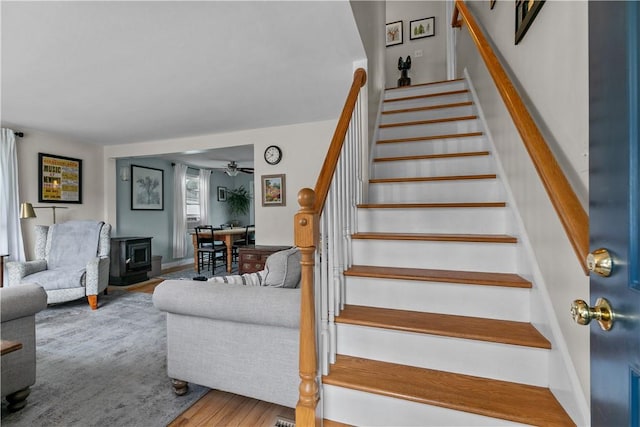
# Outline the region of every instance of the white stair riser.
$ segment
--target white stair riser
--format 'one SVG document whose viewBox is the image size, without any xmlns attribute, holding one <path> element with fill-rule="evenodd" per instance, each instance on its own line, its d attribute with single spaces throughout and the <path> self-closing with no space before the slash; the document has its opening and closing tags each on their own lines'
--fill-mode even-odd
<svg viewBox="0 0 640 427">
<path fill-rule="evenodd" d="M 424 368 L 545 387 L 548 385 L 546 375 L 548 367 L 548 350 L 474 340 L 438 336 L 351 325 L 338 324 L 338 333 L 337 352 L 341 354 Z"/>
<path fill-rule="evenodd" d="M 426 233 L 501 234 L 510 233 L 512 229 L 510 214 L 507 208 L 429 208 L 395 209 L 358 209 L 358 231 L 395 232 L 407 232 L 407 224 L 411 224 L 411 232 Z"/>
<path fill-rule="evenodd" d="M 372 178 L 420 177 L 462 175 L 485 174 L 495 173 L 495 163 L 493 157 L 486 155 L 480 156 L 473 156 L 442 158 L 413 160 L 389 161 L 374 162 L 373 169 Z"/>
<path fill-rule="evenodd" d="M 383 102 L 383 111 L 393 110 L 426 106 L 430 106 L 461 102 L 471 101 L 471 95 L 468 93 L 462 93 L 458 94 L 437 96 L 433 96 L 425 98 L 421 98 L 405 100 L 401 100 L 390 102 Z"/>
<path fill-rule="evenodd" d="M 391 240 L 373 240 L 353 239 L 353 264 L 358 265 L 392 266 L 397 267 L 444 269 L 449 270 L 476 271 L 516 273 L 516 258 L 517 244 L 450 242 L 401 241 Z"/>
<path fill-rule="evenodd" d="M 418 311 L 476 317 L 525 322 L 530 322 L 529 300 L 531 289 L 523 288 L 509 288 L 505 287 L 416 281 L 410 280 L 397 280 L 374 278 L 354 277 L 348 276 L 346 280 L 346 303 L 350 304 L 403 310 Z"/>
<path fill-rule="evenodd" d="M 489 150 L 489 145 L 483 135 L 476 137 L 446 138 L 432 140 L 388 143 L 376 143 L 374 157 L 388 157 L 404 155 L 422 155 L 439 154 Z"/>
<path fill-rule="evenodd" d="M 438 118 L 467 116 L 476 114 L 473 105 L 467 105 L 469 106 L 450 107 L 416 111 L 412 112 L 408 112 L 388 114 L 381 114 L 381 124 L 404 122 L 421 120 L 440 119 Z M 386 111 L 394 111 L 393 109 L 389 109 Z"/>
<path fill-rule="evenodd" d="M 415 96 L 438 93 L 453 91 L 463 90 L 467 89 L 464 81 L 460 80 L 461 81 L 450 81 L 433 84 L 395 88 L 394 89 L 385 91 L 385 99 L 395 99 L 410 96 Z"/>
<path fill-rule="evenodd" d="M 370 183 L 369 188 L 370 198 L 369 203 L 419 203 L 440 202 L 444 203 L 451 202 L 501 202 L 505 200 L 504 190 L 500 182 L 496 179 L 474 179 L 470 180 L 440 181 L 414 182 L 388 183 Z"/>
<path fill-rule="evenodd" d="M 379 128 L 379 139 L 407 138 L 437 135 L 463 133 L 476 132 L 481 131 L 481 126 L 479 120 L 475 119 L 471 120 L 461 120 L 422 125 L 403 126 L 386 128 Z"/>
<path fill-rule="evenodd" d="M 388 426 L 450 427 L 454 426 L 461 427 L 481 427 L 524 426 L 520 424 L 507 421 L 439 407 L 359 391 L 324 384 L 322 394 L 323 418 L 352 425 L 390 427 Z"/>
</svg>

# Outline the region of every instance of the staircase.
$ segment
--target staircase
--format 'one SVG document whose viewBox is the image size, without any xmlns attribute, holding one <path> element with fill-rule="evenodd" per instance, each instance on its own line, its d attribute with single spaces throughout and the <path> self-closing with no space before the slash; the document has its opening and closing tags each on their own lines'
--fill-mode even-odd
<svg viewBox="0 0 640 427">
<path fill-rule="evenodd" d="M 358 206 L 358 232 L 352 235 L 353 265 L 344 273 L 346 282 L 346 304 L 337 317 L 337 357 L 322 381 L 323 418 L 350 425 L 426 426 L 575 425 L 548 388 L 550 343 L 530 322 L 530 290 L 533 285 L 521 275 L 525 273 L 512 212 L 496 170 L 495 161 L 464 80 L 454 81 L 387 90 L 369 187 L 368 203 Z"/>
</svg>

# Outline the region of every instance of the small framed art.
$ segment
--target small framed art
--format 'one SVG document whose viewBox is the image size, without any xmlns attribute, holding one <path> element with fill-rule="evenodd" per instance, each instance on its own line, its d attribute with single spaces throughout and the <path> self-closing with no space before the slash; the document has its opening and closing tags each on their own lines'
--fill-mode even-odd
<svg viewBox="0 0 640 427">
<path fill-rule="evenodd" d="M 430 17 L 417 20 L 410 21 L 410 40 L 420 39 L 421 38 L 435 36 L 435 17 Z"/>
<path fill-rule="evenodd" d="M 403 21 L 395 21 L 397 22 L 387 23 L 386 26 L 386 32 L 385 30 L 386 38 L 386 47 L 402 44 L 403 42 Z"/>
<path fill-rule="evenodd" d="M 286 206 L 286 183 L 284 174 L 280 174 L 276 175 L 261 175 L 262 187 L 262 207 L 275 206 Z"/>
<path fill-rule="evenodd" d="M 164 210 L 164 193 L 163 195 L 164 186 L 163 179 L 165 170 L 135 165 L 131 165 L 131 210 Z"/>
<path fill-rule="evenodd" d="M 224 202 L 227 200 L 227 187 L 222 186 L 218 186 L 217 189 L 217 201 Z"/>
</svg>

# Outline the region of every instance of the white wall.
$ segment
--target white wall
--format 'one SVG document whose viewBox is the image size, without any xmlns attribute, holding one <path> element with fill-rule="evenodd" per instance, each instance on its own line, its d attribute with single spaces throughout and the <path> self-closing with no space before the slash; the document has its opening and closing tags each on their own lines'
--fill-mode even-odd
<svg viewBox="0 0 640 427">
<path fill-rule="evenodd" d="M 386 63 L 385 46 L 385 18 L 386 10 L 384 2 L 376 1 L 357 1 L 351 0 L 351 7 L 366 54 L 367 58 L 368 119 L 369 121 L 368 135 L 370 141 L 374 138 L 376 123 L 380 101 L 385 89 L 385 67 Z"/>
<path fill-rule="evenodd" d="M 25 136 L 17 139 L 17 145 L 19 176 L 19 188 L 20 202 L 30 202 L 35 206 L 63 206 L 69 209 L 56 209 L 56 222 L 62 222 L 74 219 L 84 219 L 105 220 L 103 200 L 103 147 L 76 141 L 72 141 L 19 126 L 20 131 L 24 132 Z M 54 203 L 38 203 L 38 153 L 44 153 L 75 158 L 82 160 L 82 204 Z M 23 237 L 27 259 L 34 259 L 34 225 L 51 225 L 53 222 L 52 209 L 36 209 L 36 218 L 22 220 Z"/>
<path fill-rule="evenodd" d="M 286 207 L 263 207 L 258 199 L 255 205 L 256 243 L 263 245 L 293 245 L 293 216 L 298 211 L 297 192 L 304 187 L 313 188 L 329 145 L 336 124 L 335 120 L 259 129 L 222 134 L 215 134 L 193 137 L 105 147 L 105 206 L 109 207 L 107 215 L 110 221 L 116 222 L 115 199 L 115 158 L 139 156 L 150 156 L 189 150 L 204 150 L 214 148 L 252 144 L 254 148 L 255 189 L 257 197 L 261 195 L 261 175 L 286 173 Z M 279 145 L 283 151 L 283 159 L 278 165 L 270 166 L 263 159 L 264 149 L 270 145 Z"/>
<path fill-rule="evenodd" d="M 387 0 L 386 5 L 386 23 L 403 21 L 403 44 L 386 47 L 385 79 L 387 88 L 397 87 L 397 82 L 401 72 L 397 69 L 399 56 L 405 60 L 407 56 L 411 56 L 412 64 L 408 74 L 413 85 L 423 83 L 446 80 L 446 33 L 445 29 L 448 24 L 446 20 L 446 1 L 403 1 Z M 409 34 L 410 21 L 421 19 L 435 16 L 435 36 L 411 40 Z M 422 50 L 422 56 L 418 57 L 416 52 Z"/>
<path fill-rule="evenodd" d="M 514 81 L 560 164 L 586 209 L 588 198 L 588 163 L 586 155 L 588 151 L 588 53 L 587 2 L 546 2 L 520 45 L 514 46 L 513 2 L 499 1 L 493 11 L 489 9 L 488 2 L 468 2 L 467 4 L 486 31 L 486 36 L 506 65 L 507 73 L 518 78 Z M 586 277 L 517 132 L 465 27 L 458 32 L 457 51 L 457 63 L 460 70 L 467 69 L 477 93 L 495 144 L 542 275 L 541 288 L 534 290 L 533 322 L 549 335 L 548 322 L 539 316 L 543 311 L 535 304 L 543 304 L 546 291 L 559 326 L 561 337 L 568 347 L 569 365 L 573 365 L 587 403 L 590 385 L 589 344 L 589 328 L 576 326 L 569 315 L 569 305 L 576 298 L 589 300 L 589 285 Z M 551 366 L 551 381 L 555 382 L 554 363 L 552 359 Z M 553 390 L 560 394 L 571 390 Z"/>
</svg>

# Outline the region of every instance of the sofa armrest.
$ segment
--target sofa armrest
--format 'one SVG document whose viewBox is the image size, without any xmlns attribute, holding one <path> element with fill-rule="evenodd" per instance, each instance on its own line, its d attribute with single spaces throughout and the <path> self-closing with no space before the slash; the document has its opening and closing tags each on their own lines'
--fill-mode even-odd
<svg viewBox="0 0 640 427">
<path fill-rule="evenodd" d="M 43 258 L 38 260 L 28 261 L 24 262 L 12 261 L 6 263 L 7 275 L 8 277 L 7 286 L 19 285 L 22 279 L 27 276 L 47 269 L 47 262 Z"/>
<path fill-rule="evenodd" d="M 87 262 L 85 283 L 87 295 L 97 295 L 105 289 L 108 285 L 109 257 L 96 257 Z"/>
<path fill-rule="evenodd" d="M 166 280 L 155 289 L 153 296 L 154 305 L 160 310 L 176 314 L 244 323 L 295 328 L 299 328 L 300 294 L 300 289 L 290 289 L 267 287 L 260 287 L 181 280 Z"/>
<path fill-rule="evenodd" d="M 0 321 L 4 322 L 24 317 L 31 316 L 47 307 L 47 295 L 45 291 L 41 286 L 33 284 L 26 284 L 18 286 L 0 288 Z"/>
</svg>

